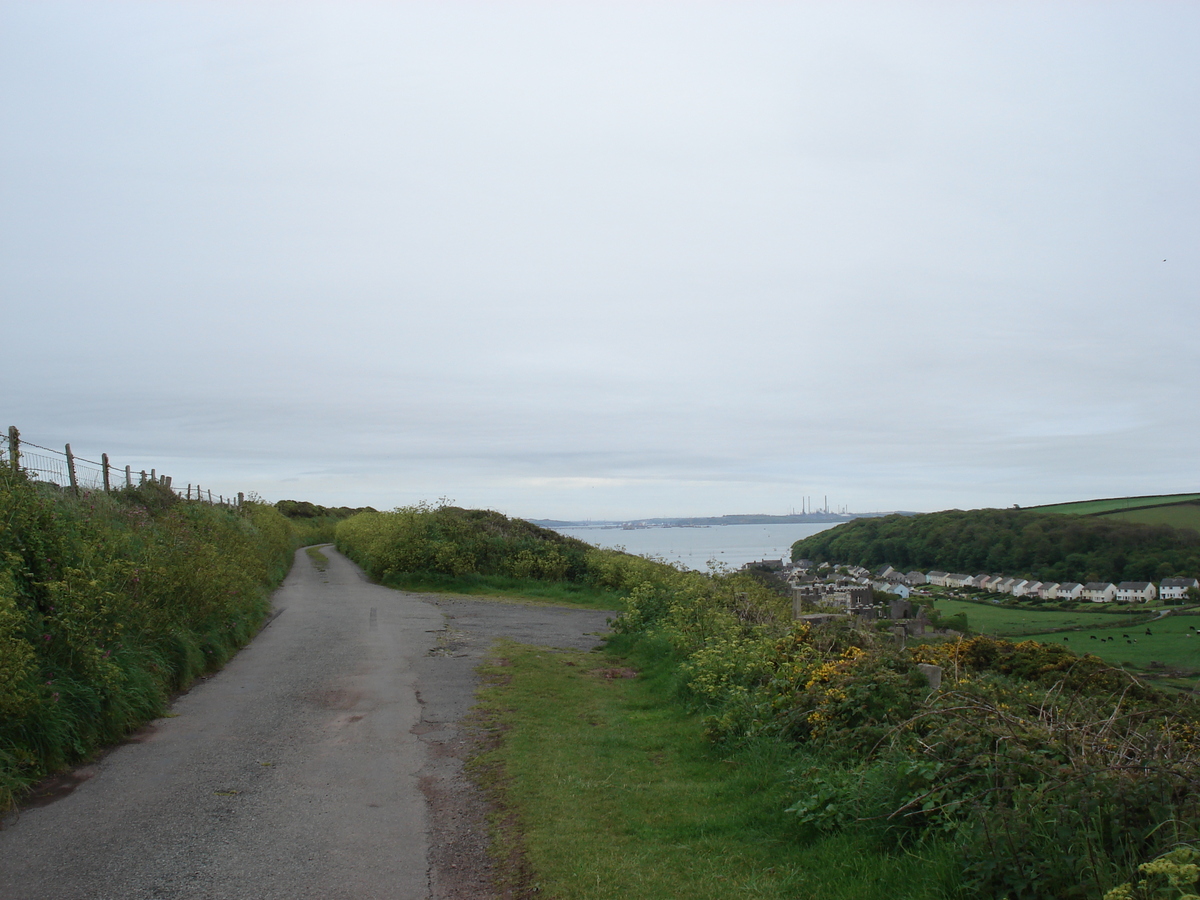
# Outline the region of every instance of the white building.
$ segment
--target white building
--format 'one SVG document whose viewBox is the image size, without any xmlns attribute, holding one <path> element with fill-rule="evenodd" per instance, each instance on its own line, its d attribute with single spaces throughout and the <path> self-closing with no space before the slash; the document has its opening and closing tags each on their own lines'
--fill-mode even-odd
<svg viewBox="0 0 1200 900">
<path fill-rule="evenodd" d="M 1058 584 L 1055 593 L 1058 600 L 1078 600 L 1082 598 L 1084 589 L 1083 584 L 1072 582 Z"/>
<path fill-rule="evenodd" d="M 1111 583 L 1090 582 L 1084 585 L 1083 597 L 1093 602 L 1111 602 L 1116 598 L 1117 589 L 1115 585 Z"/>
<path fill-rule="evenodd" d="M 1164 600 L 1176 600 L 1185 599 L 1188 588 L 1200 588 L 1200 582 L 1195 578 L 1168 578 L 1162 580 L 1159 586 L 1159 597 Z"/>
<path fill-rule="evenodd" d="M 1157 598 L 1157 592 L 1154 584 L 1147 582 L 1122 582 L 1117 587 L 1116 598 L 1117 602 L 1148 602 Z"/>
</svg>

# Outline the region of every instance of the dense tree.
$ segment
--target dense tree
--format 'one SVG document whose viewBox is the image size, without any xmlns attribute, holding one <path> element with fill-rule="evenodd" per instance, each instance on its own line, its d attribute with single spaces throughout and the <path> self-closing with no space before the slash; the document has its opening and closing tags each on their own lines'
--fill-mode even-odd
<svg viewBox="0 0 1200 900">
<path fill-rule="evenodd" d="M 1105 518 L 1082 517 L 1015 509 L 986 509 L 967 511 L 956 510 L 913 516 L 898 515 L 857 519 L 793 544 L 792 557 L 875 567 L 885 563 L 902 568 L 936 569 L 974 574 L 982 571 L 1054 581 L 1152 581 L 1168 575 L 1200 575 L 1200 532 L 1161 525 L 1147 525 Z"/>
</svg>

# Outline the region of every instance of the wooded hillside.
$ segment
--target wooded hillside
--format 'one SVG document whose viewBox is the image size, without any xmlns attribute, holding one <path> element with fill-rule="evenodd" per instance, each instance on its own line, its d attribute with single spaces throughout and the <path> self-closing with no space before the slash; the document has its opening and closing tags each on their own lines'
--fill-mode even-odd
<svg viewBox="0 0 1200 900">
<path fill-rule="evenodd" d="M 1134 523 L 1107 518 L 1078 517 L 1020 509 L 985 509 L 859 519 L 794 543 L 792 557 L 873 567 L 887 563 L 899 568 L 934 569 L 972 574 L 987 572 L 1057 581 L 1156 581 L 1164 577 L 1200 574 L 1200 533 L 1192 529 Z"/>
</svg>

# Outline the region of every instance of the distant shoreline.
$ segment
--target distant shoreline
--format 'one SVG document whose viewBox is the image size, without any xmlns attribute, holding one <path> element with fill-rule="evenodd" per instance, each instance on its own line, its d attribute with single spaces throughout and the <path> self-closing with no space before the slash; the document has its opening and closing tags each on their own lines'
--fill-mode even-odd
<svg viewBox="0 0 1200 900">
<path fill-rule="evenodd" d="M 819 512 L 793 515 L 769 515 L 763 514 L 729 515 L 714 517 L 656 518 L 632 520 L 596 520 L 574 521 L 543 519 L 528 519 L 529 523 L 548 528 L 571 527 L 618 527 L 627 526 L 635 528 L 666 527 L 700 527 L 726 525 L 769 524 L 834 524 L 848 522 L 858 518 L 875 517 L 896 514 L 892 512 L 881 512 L 841 514 Z M 903 515 L 914 515 L 909 512 L 898 512 Z"/>
</svg>

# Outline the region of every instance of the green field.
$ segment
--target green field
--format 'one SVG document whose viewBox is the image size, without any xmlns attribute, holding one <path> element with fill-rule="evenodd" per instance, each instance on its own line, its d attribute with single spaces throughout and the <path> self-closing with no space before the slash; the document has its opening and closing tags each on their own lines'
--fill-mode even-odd
<svg viewBox="0 0 1200 900">
<path fill-rule="evenodd" d="M 1067 634 L 1035 634 L 1027 637 L 1041 642 L 1063 644 L 1078 653 L 1088 652 L 1100 657 L 1108 662 L 1147 671 L 1151 662 L 1160 662 L 1172 669 L 1200 672 L 1200 637 L 1192 628 L 1200 628 L 1200 616 L 1173 616 L 1137 626 L 1112 628 L 1093 628 Z"/>
<path fill-rule="evenodd" d="M 1182 494 L 1102 499 L 1048 505 L 1028 508 L 1038 511 L 1078 515 L 1085 515 L 1183 503 L 1200 501 L 1200 494 Z"/>
<path fill-rule="evenodd" d="M 1071 611 L 1043 610 L 1035 608 L 1013 607 L 938 598 L 933 605 L 945 617 L 965 613 L 971 632 L 1005 637 L 1022 637 L 1062 628 L 1105 628 L 1137 621 L 1148 616 L 1145 609 L 1130 610 L 1128 615 L 1085 608 Z"/>
<path fill-rule="evenodd" d="M 1103 518 L 1155 525 L 1166 525 L 1177 528 L 1189 528 L 1200 531 L 1200 504 L 1190 502 L 1103 514 Z"/>
</svg>

